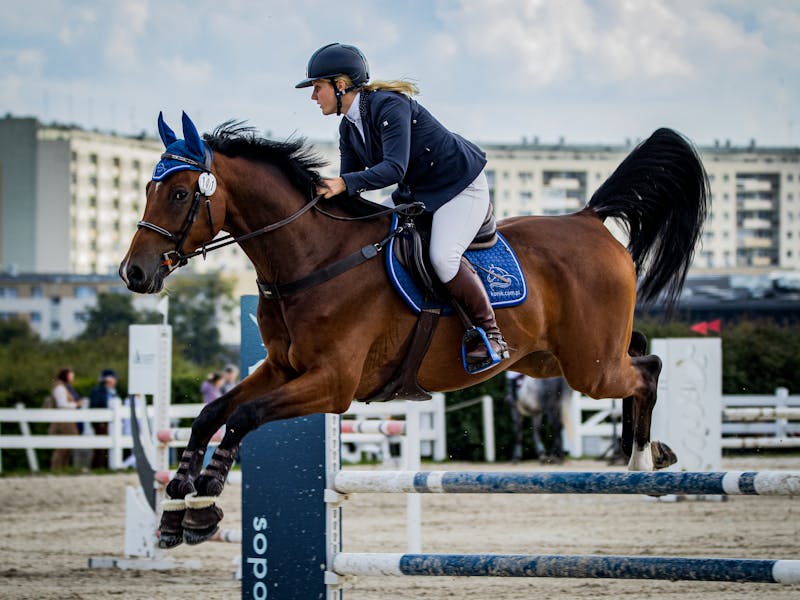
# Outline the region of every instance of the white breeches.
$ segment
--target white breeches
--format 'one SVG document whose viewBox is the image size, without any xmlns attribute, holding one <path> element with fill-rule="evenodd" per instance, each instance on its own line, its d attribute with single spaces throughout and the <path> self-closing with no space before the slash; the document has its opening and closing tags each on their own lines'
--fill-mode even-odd
<svg viewBox="0 0 800 600">
<path fill-rule="evenodd" d="M 458 272 L 461 257 L 479 230 L 487 213 L 490 201 L 488 182 L 483 171 L 471 184 L 454 198 L 435 211 L 433 215 L 430 246 L 430 257 L 433 268 L 442 282 L 446 283 L 453 279 Z"/>
</svg>

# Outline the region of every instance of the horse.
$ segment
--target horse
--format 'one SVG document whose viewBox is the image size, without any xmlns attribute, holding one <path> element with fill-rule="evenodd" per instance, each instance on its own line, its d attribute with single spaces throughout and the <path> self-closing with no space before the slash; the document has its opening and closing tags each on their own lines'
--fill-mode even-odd
<svg viewBox="0 0 800 600">
<path fill-rule="evenodd" d="M 182 141 L 159 116 L 159 131 L 166 148 L 146 189 L 145 211 L 118 271 L 129 290 L 139 293 L 160 293 L 168 275 L 193 257 L 213 250 L 224 239 L 238 243 L 253 265 L 260 292 L 257 319 L 269 357 L 228 393 L 204 407 L 194 422 L 174 478 L 167 484 L 160 529 L 160 547 L 202 542 L 212 536 L 223 516 L 216 503 L 243 437 L 266 422 L 318 413 L 344 413 L 354 399 L 370 399 L 395 375 L 410 346 L 418 320 L 391 286 L 382 261 L 372 259 L 384 249 L 392 218 L 384 211 L 367 220 L 349 220 L 354 200 L 343 195 L 327 200 L 313 194 L 323 164 L 302 137 L 279 142 L 261 138 L 241 122 L 228 121 L 202 137 L 184 112 Z M 693 145 L 679 133 L 662 127 L 631 151 L 581 210 L 567 215 L 514 217 L 498 221 L 498 229 L 516 252 L 531 292 L 522 304 L 497 311 L 497 320 L 510 346 L 510 358 L 478 375 L 466 374 L 459 357 L 464 326 L 458 317 L 443 315 L 418 368 L 417 379 L 424 391 L 449 391 L 475 385 L 509 368 L 536 378 L 563 376 L 571 388 L 594 398 L 624 397 L 622 444 L 631 470 L 659 470 L 677 461 L 667 444 L 649 439 L 661 360 L 647 353 L 644 336 L 632 330 L 637 294 L 643 303 L 661 299 L 671 307 L 679 295 L 708 210 L 708 178 Z M 226 430 L 207 467 L 202 468 L 203 455 L 211 437 L 224 423 Z M 604 224 L 614 218 L 629 231 L 627 247 L 618 241 Z"/>
<path fill-rule="evenodd" d="M 545 379 L 537 379 L 508 371 L 507 388 L 504 399 L 510 411 L 514 428 L 514 445 L 511 461 L 515 465 L 523 459 L 523 420 L 529 416 L 532 421 L 531 431 L 534 457 L 544 463 L 562 463 L 565 455 L 562 437 L 563 428 L 562 415 L 562 402 L 565 394 L 569 394 L 570 390 L 563 377 L 557 377 Z M 543 425 L 546 420 L 548 427 L 547 433 Z"/>
</svg>

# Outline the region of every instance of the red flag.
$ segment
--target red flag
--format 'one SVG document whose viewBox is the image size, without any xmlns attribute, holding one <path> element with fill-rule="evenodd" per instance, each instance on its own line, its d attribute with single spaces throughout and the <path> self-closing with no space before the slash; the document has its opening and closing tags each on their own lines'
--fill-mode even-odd
<svg viewBox="0 0 800 600">
<path fill-rule="evenodd" d="M 721 331 L 721 322 L 719 318 L 715 320 L 708 323 L 708 329 L 709 331 L 713 331 L 719 334 Z"/>
<path fill-rule="evenodd" d="M 695 332 L 703 335 L 707 335 L 708 331 L 708 322 L 701 322 L 691 326 L 691 330 Z"/>
</svg>

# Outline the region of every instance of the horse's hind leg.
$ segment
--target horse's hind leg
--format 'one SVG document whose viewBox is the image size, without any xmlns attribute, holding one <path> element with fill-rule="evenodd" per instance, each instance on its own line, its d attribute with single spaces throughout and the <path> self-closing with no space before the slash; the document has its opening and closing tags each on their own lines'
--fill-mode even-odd
<svg viewBox="0 0 800 600">
<path fill-rule="evenodd" d="M 622 399 L 622 429 L 620 442 L 622 452 L 627 459 L 631 458 L 633 449 L 634 433 L 634 400 L 633 396 L 629 396 Z M 638 331 L 633 331 L 628 349 L 629 356 L 634 357 L 641 357 L 645 355 L 647 350 L 647 339 L 645 335 Z"/>
<path fill-rule="evenodd" d="M 656 402 L 657 384 L 662 365 L 661 360 L 655 355 L 640 357 L 632 357 L 632 365 L 639 370 L 643 378 L 644 388 L 641 393 L 630 398 L 633 411 L 634 432 L 633 439 L 634 443 L 628 467 L 632 471 L 649 471 L 666 468 L 677 461 L 675 454 L 665 443 L 650 440 L 652 413 Z"/>
</svg>

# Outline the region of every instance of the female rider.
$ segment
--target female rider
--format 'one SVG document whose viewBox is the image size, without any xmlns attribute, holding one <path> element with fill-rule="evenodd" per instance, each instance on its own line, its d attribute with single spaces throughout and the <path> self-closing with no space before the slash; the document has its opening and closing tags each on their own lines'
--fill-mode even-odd
<svg viewBox="0 0 800 600">
<path fill-rule="evenodd" d="M 354 46 L 332 43 L 317 50 L 308 61 L 307 76 L 296 87 L 313 87 L 312 99 L 318 103 L 323 114 L 344 115 L 339 127 L 341 160 L 340 177 L 322 180 L 316 192 L 326 198 L 346 192 L 352 195 L 397 184 L 393 199 L 403 201 L 410 197 L 424 203 L 426 212 L 433 213 L 429 254 L 433 268 L 450 293 L 463 306 L 475 325 L 483 328 L 494 355 L 494 360 L 483 342 L 467 349 L 467 361 L 474 364 L 495 363 L 508 356 L 507 345 L 498 328 L 488 295 L 477 273 L 462 256 L 482 224 L 490 205 L 488 183 L 483 170 L 486 163 L 485 155 L 476 145 L 449 131 L 410 96 L 418 94 L 416 86 L 406 81 L 376 81 L 370 84 L 368 63 L 362 52 Z"/>
</svg>

